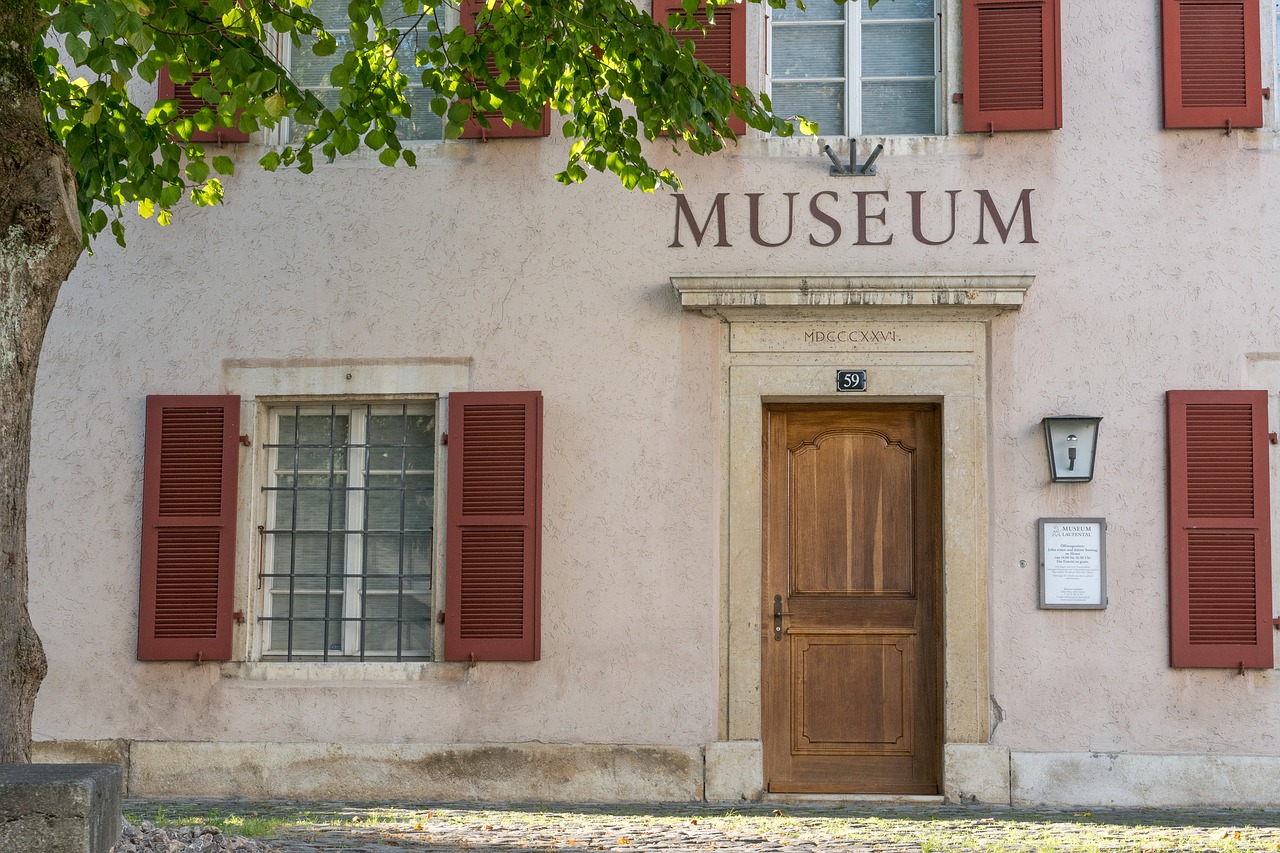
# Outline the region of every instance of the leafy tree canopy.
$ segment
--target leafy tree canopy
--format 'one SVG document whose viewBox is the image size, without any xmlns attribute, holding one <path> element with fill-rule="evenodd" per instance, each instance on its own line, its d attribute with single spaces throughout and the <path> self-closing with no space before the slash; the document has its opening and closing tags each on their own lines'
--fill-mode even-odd
<svg viewBox="0 0 1280 853">
<path fill-rule="evenodd" d="M 204 145 L 191 141 L 193 131 L 236 126 L 247 133 L 295 122 L 294 142 L 267 151 L 258 162 L 269 171 L 286 165 L 310 173 L 317 154 L 328 160 L 366 147 L 386 166 L 414 165 L 414 149 L 403 145 L 396 128 L 412 117 L 409 89 L 419 83 L 430 93 L 429 109 L 442 118 L 445 138 L 456 138 L 472 115 L 499 111 L 505 121 L 537 125 L 545 103 L 566 117 L 563 134 L 572 141 L 564 169 L 555 176 L 563 183 L 580 182 L 591 170 L 613 173 L 628 188 L 679 187 L 675 173 L 649 164 L 640 141 L 660 139 L 702 155 L 719 149 L 734 136 L 728 121 L 735 116 L 754 128 L 790 136 L 794 123 L 772 116 L 767 97 L 730 84 L 693 57 L 691 42 L 676 40 L 670 29 L 697 28 L 698 0 L 683 0 L 684 12 L 658 23 L 630 0 L 487 0 L 471 33 L 458 26 L 457 8 L 439 0 L 350 0 L 337 23 L 307 0 L 37 0 L 45 17 L 32 49 L 49 133 L 67 152 L 78 181 L 78 205 L 86 243 L 108 227 L 123 245 L 125 210 L 168 223 L 172 207 L 188 196 L 198 205 L 216 204 L 224 193 L 219 176 L 232 174 L 235 165 L 226 155 L 207 156 Z M 335 57 L 323 99 L 290 76 L 283 50 Z M 173 99 L 149 105 L 157 76 L 165 68 L 171 79 L 208 103 L 193 117 L 181 117 Z M 734 0 L 707 0 L 712 21 L 715 9 Z"/>
</svg>

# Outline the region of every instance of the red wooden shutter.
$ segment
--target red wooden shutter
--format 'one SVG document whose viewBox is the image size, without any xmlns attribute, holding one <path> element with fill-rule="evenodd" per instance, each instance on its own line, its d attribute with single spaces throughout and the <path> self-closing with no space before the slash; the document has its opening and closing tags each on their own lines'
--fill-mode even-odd
<svg viewBox="0 0 1280 853">
<path fill-rule="evenodd" d="M 962 12 L 963 68 L 963 119 L 965 132 L 1056 129 L 1062 126 L 1060 35 L 1059 0 L 964 0 Z"/>
<path fill-rule="evenodd" d="M 501 111 L 487 112 L 482 113 L 488 121 L 490 126 L 486 128 L 473 118 L 466 123 L 461 138 L 488 139 L 547 137 L 550 132 L 550 108 L 548 103 L 544 108 L 541 122 L 539 128 L 530 128 L 520 123 L 506 124 Z M 485 9 L 486 0 L 461 0 L 459 7 L 461 26 L 468 32 L 475 32 L 476 17 Z M 504 87 L 511 92 L 519 90 L 519 81 L 512 79 Z M 496 64 L 490 59 L 488 64 L 490 73 L 496 73 Z"/>
<path fill-rule="evenodd" d="M 681 41 L 693 41 L 695 57 L 735 85 L 746 85 L 746 3 L 733 3 L 714 8 L 714 26 L 708 26 L 705 6 L 699 9 L 694 15 L 704 29 L 677 30 L 672 34 Z M 653 0 L 653 18 L 664 26 L 671 13 L 683 12 L 682 0 Z M 734 117 L 729 123 L 734 133 L 743 134 L 746 130 L 745 122 Z"/>
<path fill-rule="evenodd" d="M 1171 666 L 1177 667 L 1228 667 L 1271 668 L 1273 661 L 1270 618 L 1271 604 L 1270 518 L 1268 478 L 1267 395 L 1265 391 L 1168 391 L 1167 400 L 1169 454 L 1170 594 Z"/>
<path fill-rule="evenodd" d="M 1162 0 L 1162 50 L 1164 109 L 1164 127 L 1171 128 L 1261 127 L 1263 123 L 1260 33 L 1260 9 L 1258 0 Z"/>
<path fill-rule="evenodd" d="M 445 660 L 537 660 L 540 656 L 540 590 L 542 393 L 534 392 L 459 392 L 449 396 Z"/>
<path fill-rule="evenodd" d="M 148 396 L 146 410 L 138 649 L 138 660 L 230 660 L 234 573 L 236 487 L 238 466 L 239 396 Z"/>
<path fill-rule="evenodd" d="M 202 108 L 209 107 L 212 111 L 215 107 L 202 98 L 191 94 L 192 83 L 208 73 L 196 74 L 190 82 L 179 85 L 171 81 L 166 66 L 161 68 L 158 77 L 158 100 L 176 99 L 179 103 L 178 108 L 179 117 L 191 118 Z M 190 141 L 210 143 L 244 143 L 250 140 L 249 134 L 236 127 L 225 127 L 216 123 L 211 131 L 194 130 Z"/>
</svg>

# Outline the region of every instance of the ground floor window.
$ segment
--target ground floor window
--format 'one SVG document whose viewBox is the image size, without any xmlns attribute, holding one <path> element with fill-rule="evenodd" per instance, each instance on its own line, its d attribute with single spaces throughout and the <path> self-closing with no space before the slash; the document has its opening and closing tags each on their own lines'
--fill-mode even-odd
<svg viewBox="0 0 1280 853">
<path fill-rule="evenodd" d="M 269 660 L 431 660 L 432 554 L 436 458 L 436 414 L 433 402 L 342 402 L 271 407 L 261 585 L 263 590 L 262 657 Z"/>
</svg>

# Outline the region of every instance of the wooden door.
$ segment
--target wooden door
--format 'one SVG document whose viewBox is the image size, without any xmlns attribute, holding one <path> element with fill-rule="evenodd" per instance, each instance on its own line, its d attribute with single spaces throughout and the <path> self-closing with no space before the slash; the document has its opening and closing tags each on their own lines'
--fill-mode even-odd
<svg viewBox="0 0 1280 853">
<path fill-rule="evenodd" d="M 932 404 L 766 405 L 764 445 L 764 563 L 762 614 L 762 714 L 766 785 L 773 792 L 934 794 L 940 791 L 941 763 L 941 523 L 940 411 Z"/>
</svg>

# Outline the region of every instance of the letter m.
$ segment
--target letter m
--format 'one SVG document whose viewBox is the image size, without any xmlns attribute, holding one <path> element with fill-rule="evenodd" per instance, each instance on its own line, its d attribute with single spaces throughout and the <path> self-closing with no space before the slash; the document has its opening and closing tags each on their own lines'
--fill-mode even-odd
<svg viewBox="0 0 1280 853">
<path fill-rule="evenodd" d="M 680 235 L 682 215 L 697 246 L 701 246 L 713 216 L 716 218 L 718 239 L 714 245 L 718 247 L 730 247 L 731 245 L 727 239 L 726 226 L 725 200 L 729 193 L 718 193 L 700 228 L 697 223 L 693 212 L 683 193 L 675 193 L 674 197 L 676 201 L 676 212 L 674 228 L 674 238 L 669 247 L 683 247 Z"/>
<path fill-rule="evenodd" d="M 1015 220 L 1021 211 L 1023 219 L 1024 238 L 1021 243 L 1037 243 L 1033 235 L 1030 195 L 1033 189 L 1023 189 L 1007 223 L 1003 221 L 989 192 L 985 190 L 976 190 L 982 201 L 982 208 L 979 215 L 979 234 L 975 244 L 986 244 L 990 241 L 985 239 L 984 230 L 987 216 L 990 216 L 1003 243 L 1006 243 Z"/>
</svg>

